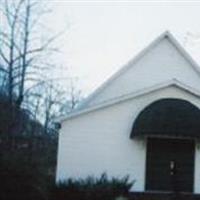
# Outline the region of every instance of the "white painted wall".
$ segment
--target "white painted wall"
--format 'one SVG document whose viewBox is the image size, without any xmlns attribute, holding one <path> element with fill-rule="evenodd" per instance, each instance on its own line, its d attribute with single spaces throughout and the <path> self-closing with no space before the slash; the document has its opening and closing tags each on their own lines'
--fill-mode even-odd
<svg viewBox="0 0 200 200">
<path fill-rule="evenodd" d="M 185 84 L 197 89 L 199 89 L 200 81 L 200 77 L 198 73 L 194 69 L 191 65 L 183 56 L 172 43 L 168 37 L 164 37 L 159 43 L 152 48 L 146 53 L 136 62 L 130 63 L 130 67 L 116 78 L 109 84 L 97 95 L 89 101 L 87 106 L 91 106 L 110 99 L 115 98 L 119 96 L 143 89 L 143 88 L 147 88 L 156 84 L 167 81 L 171 79 L 175 78 Z"/>
<path fill-rule="evenodd" d="M 89 175 L 99 176 L 101 173 L 106 172 L 111 176 L 119 176 L 130 175 L 130 178 L 136 180 L 136 182 L 133 188 L 136 191 L 143 191 L 145 183 L 145 172 L 146 150 L 146 144 L 145 140 L 132 140 L 129 138 L 132 126 L 134 121 L 138 115 L 146 106 L 155 101 L 164 98 L 178 98 L 187 100 L 200 108 L 200 100 L 199 98 L 180 89 L 174 86 L 173 86 L 129 100 L 101 109 L 90 112 L 70 119 L 63 122 L 59 138 L 58 160 L 57 171 L 57 181 L 72 177 L 85 177 Z M 200 193 L 200 150 L 196 150 L 195 165 L 195 192 Z"/>
<path fill-rule="evenodd" d="M 200 193 L 200 142 L 198 141 L 196 141 L 195 157 L 195 173 L 194 188 L 194 192 L 196 193 Z"/>
</svg>

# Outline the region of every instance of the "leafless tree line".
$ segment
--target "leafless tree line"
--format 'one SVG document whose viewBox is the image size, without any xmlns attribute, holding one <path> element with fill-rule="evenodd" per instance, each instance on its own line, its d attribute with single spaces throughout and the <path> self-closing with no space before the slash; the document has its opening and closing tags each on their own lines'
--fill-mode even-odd
<svg viewBox="0 0 200 200">
<path fill-rule="evenodd" d="M 0 0 L 0 88 L 1 94 L 6 96 L 10 105 L 20 109 L 25 109 L 29 111 L 32 120 L 39 121 L 43 124 L 45 134 L 52 129 L 53 120 L 60 115 L 64 115 L 74 109 L 80 100 L 81 94 L 79 90 L 77 90 L 75 83 L 71 77 L 70 80 L 69 88 L 64 90 L 58 83 L 57 81 L 45 76 L 47 72 L 53 67 L 57 67 L 49 62 L 51 55 L 56 53 L 57 49 L 53 45 L 59 34 L 54 34 L 49 36 L 46 32 L 45 37 L 42 34 L 45 28 L 41 18 L 49 11 L 45 9 L 47 2 L 34 0 Z"/>
</svg>

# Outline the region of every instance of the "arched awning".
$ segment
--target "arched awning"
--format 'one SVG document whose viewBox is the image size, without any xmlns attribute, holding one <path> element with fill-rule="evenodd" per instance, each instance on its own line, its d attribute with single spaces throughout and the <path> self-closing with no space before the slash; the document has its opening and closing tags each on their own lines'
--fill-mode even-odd
<svg viewBox="0 0 200 200">
<path fill-rule="evenodd" d="M 131 138 L 138 136 L 164 136 L 181 137 L 196 138 L 200 138 L 200 109 L 195 106 L 189 102 L 185 100 L 175 99 L 161 99 L 151 104 L 144 109 L 139 115 L 134 122 L 131 134 Z"/>
</svg>

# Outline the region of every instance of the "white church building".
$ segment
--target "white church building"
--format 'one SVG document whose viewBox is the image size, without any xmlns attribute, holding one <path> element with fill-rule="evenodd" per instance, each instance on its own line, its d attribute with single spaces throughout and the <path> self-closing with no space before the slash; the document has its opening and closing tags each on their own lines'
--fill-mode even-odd
<svg viewBox="0 0 200 200">
<path fill-rule="evenodd" d="M 56 177 L 57 181 L 62 181 L 68 178 L 83 178 L 91 175 L 98 177 L 105 172 L 111 177 L 122 177 L 129 175 L 131 180 L 135 180 L 133 191 L 173 191 L 175 186 L 179 191 L 196 193 L 200 193 L 200 77 L 200 68 L 185 50 L 169 32 L 165 32 L 154 41 L 125 66 L 108 80 L 84 101 L 77 111 L 60 120 L 61 126 L 59 138 L 57 169 Z"/>
</svg>

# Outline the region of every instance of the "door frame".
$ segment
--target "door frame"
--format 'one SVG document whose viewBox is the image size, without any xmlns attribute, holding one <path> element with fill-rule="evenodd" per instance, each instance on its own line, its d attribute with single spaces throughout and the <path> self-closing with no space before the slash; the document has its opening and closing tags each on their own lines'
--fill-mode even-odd
<svg viewBox="0 0 200 200">
<path fill-rule="evenodd" d="M 193 172 L 192 174 L 193 178 L 192 185 L 192 189 L 191 193 L 194 193 L 195 191 L 195 173 L 196 167 L 195 169 L 196 165 L 196 141 L 195 139 L 179 137 L 169 137 L 165 136 L 163 137 L 153 136 L 149 136 L 151 137 L 146 137 L 146 154 L 145 165 L 145 169 L 144 190 L 146 192 L 165 192 L 163 193 L 174 192 L 172 191 L 155 190 L 151 190 L 147 189 L 147 163 L 148 149 L 149 139 L 161 139 L 166 140 L 164 139 L 169 140 L 167 139 L 185 140 L 192 141 L 193 143 Z"/>
</svg>

